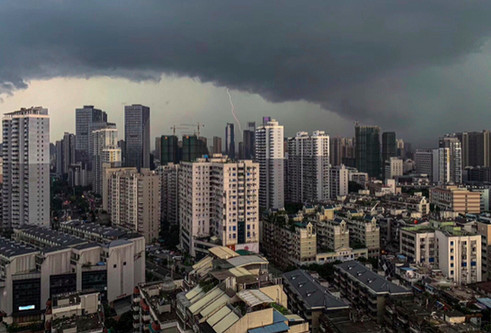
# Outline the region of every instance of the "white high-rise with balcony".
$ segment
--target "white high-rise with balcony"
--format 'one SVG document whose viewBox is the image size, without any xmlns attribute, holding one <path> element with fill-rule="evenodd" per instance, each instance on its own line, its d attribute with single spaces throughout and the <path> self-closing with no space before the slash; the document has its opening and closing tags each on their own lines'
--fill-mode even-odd
<svg viewBox="0 0 491 333">
<path fill-rule="evenodd" d="M 3 118 L 3 178 L 2 201 L 3 216 L 2 227 L 9 228 L 21 226 L 26 224 L 44 226 L 50 226 L 50 181 L 49 174 L 50 170 L 49 149 L 49 122 L 48 109 L 40 107 L 33 107 L 28 109 L 22 108 L 21 110 L 5 114 Z"/>
<path fill-rule="evenodd" d="M 296 136 L 288 139 L 288 184 L 289 200 L 293 202 L 303 203 L 308 202 L 324 202 L 328 200 L 330 196 L 329 183 L 329 136 L 323 131 L 314 131 L 311 136 L 306 132 L 298 132 Z"/>
<path fill-rule="evenodd" d="M 268 209 L 279 209 L 284 207 L 284 128 L 276 120 L 272 119 L 267 121 L 261 126 L 256 129 L 256 134 L 255 139 L 256 145 L 255 160 L 260 164 L 260 188 L 259 203 L 261 208 Z"/>
<path fill-rule="evenodd" d="M 259 251 L 259 165 L 249 160 L 233 162 L 220 154 L 214 154 L 212 158 L 200 158 L 193 162 L 182 162 L 179 171 L 179 211 L 181 247 L 193 257 L 198 257 L 205 253 L 206 248 L 217 245 L 226 246 L 235 250 L 244 249 L 255 252 Z"/>
</svg>

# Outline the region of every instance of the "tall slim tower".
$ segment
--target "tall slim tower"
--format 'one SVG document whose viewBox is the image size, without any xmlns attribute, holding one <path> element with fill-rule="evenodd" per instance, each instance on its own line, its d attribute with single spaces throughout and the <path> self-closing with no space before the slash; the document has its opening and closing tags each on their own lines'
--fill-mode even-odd
<svg viewBox="0 0 491 333">
<path fill-rule="evenodd" d="M 262 209 L 279 209 L 284 207 L 284 128 L 276 120 L 272 119 L 261 126 L 257 128 L 255 137 L 256 149 L 255 153 L 256 159 L 260 166 L 260 189 L 259 204 Z"/>
<path fill-rule="evenodd" d="M 256 126 L 255 122 L 249 122 L 248 125 L 248 129 L 243 130 L 243 154 L 242 158 L 247 159 L 253 159 L 255 155 L 255 134 Z"/>
<path fill-rule="evenodd" d="M 463 174 L 462 161 L 462 152 L 461 143 L 457 137 L 451 136 L 448 136 L 440 138 L 439 143 L 439 148 L 448 148 L 448 159 L 450 164 L 449 175 L 449 181 L 458 184 L 462 183 Z"/>
<path fill-rule="evenodd" d="M 103 183 L 103 166 L 105 165 L 112 168 L 121 167 L 121 149 L 117 146 L 118 138 L 118 131 L 114 125 L 106 128 L 97 130 L 92 132 L 94 148 L 93 149 L 93 191 L 98 194 L 102 194 Z"/>
<path fill-rule="evenodd" d="M 91 105 L 86 105 L 82 108 L 76 109 L 76 162 L 81 162 L 89 170 L 91 170 L 92 149 L 93 147 L 91 132 L 95 130 L 106 127 L 107 121 L 107 113 L 95 108 Z"/>
<path fill-rule="evenodd" d="M 225 130 L 225 151 L 227 156 L 232 159 L 235 159 L 235 137 L 234 124 L 232 123 L 227 123 Z"/>
<path fill-rule="evenodd" d="M 396 133 L 394 132 L 384 132 L 382 135 L 382 164 L 386 161 L 390 161 L 391 156 L 392 157 L 396 157 L 397 156 L 397 152 Z"/>
<path fill-rule="evenodd" d="M 222 141 L 221 137 L 214 136 L 213 139 L 213 149 L 212 153 L 215 154 L 221 154 L 222 152 Z"/>
<path fill-rule="evenodd" d="M 134 104 L 129 106 L 125 106 L 125 140 L 126 150 L 125 163 L 127 167 L 135 167 L 139 170 L 142 168 L 150 168 L 150 108 L 139 104 Z"/>
<path fill-rule="evenodd" d="M 28 109 L 22 108 L 21 110 L 5 114 L 3 118 L 3 173 L 2 206 L 3 215 L 2 228 L 9 228 L 21 226 L 26 224 L 44 226 L 50 226 L 50 216 L 49 139 L 49 118 L 47 108 L 33 107 Z"/>
<path fill-rule="evenodd" d="M 362 126 L 357 124 L 355 127 L 355 150 L 356 168 L 361 172 L 366 172 L 371 177 L 375 177 L 379 178 L 381 174 L 380 138 L 380 128 L 377 126 Z"/>
<path fill-rule="evenodd" d="M 288 139 L 288 195 L 289 200 L 296 203 L 317 202 L 325 202 L 330 198 L 329 181 L 329 147 L 329 136 L 323 131 L 314 131 L 311 136 L 306 132 L 298 132 L 296 136 Z"/>
</svg>

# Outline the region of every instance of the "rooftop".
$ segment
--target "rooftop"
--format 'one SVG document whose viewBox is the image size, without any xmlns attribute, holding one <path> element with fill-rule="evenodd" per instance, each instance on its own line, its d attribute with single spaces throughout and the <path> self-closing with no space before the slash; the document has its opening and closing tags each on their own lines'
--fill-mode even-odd
<svg viewBox="0 0 491 333">
<path fill-rule="evenodd" d="M 74 220 L 63 223 L 63 225 L 88 233 L 96 234 L 105 239 L 117 239 L 125 237 L 127 235 L 127 231 L 117 228 L 105 226 L 90 222 L 86 222 L 78 220 Z"/>
<path fill-rule="evenodd" d="M 0 236 L 0 256 L 4 257 L 9 258 L 30 253 L 38 252 L 37 250 L 33 248 L 16 242 L 6 238 Z"/>
<path fill-rule="evenodd" d="M 216 246 L 218 247 L 213 247 L 208 250 L 210 253 L 220 259 L 227 259 L 240 256 L 239 255 L 239 254 L 232 250 L 227 247 L 221 246 Z"/>
<path fill-rule="evenodd" d="M 305 304 L 311 309 L 324 308 L 329 310 L 342 309 L 348 308 L 348 305 L 339 299 L 330 294 L 327 289 L 319 284 L 310 274 L 303 270 L 299 269 L 282 274 L 287 284 L 289 284 L 302 299 Z"/>
<path fill-rule="evenodd" d="M 52 246 L 64 247 L 72 247 L 86 243 L 86 241 L 77 237 L 61 232 L 43 227 L 27 225 L 16 229 L 25 234 L 37 238 L 41 239 L 52 244 Z"/>
<path fill-rule="evenodd" d="M 249 255 L 245 256 L 240 256 L 228 259 L 227 262 L 231 264 L 232 266 L 237 267 L 254 264 L 266 264 L 270 263 L 264 258 L 257 255 Z"/>
<path fill-rule="evenodd" d="M 389 281 L 383 277 L 372 271 L 357 261 L 348 261 L 335 265 L 336 268 L 352 276 L 356 280 L 376 293 L 396 295 L 412 294 L 410 290 Z"/>
</svg>

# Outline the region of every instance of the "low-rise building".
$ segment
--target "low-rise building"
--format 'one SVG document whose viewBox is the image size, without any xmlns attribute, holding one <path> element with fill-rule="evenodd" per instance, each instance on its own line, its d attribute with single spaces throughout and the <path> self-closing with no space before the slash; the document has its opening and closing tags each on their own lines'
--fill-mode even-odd
<svg viewBox="0 0 491 333">
<path fill-rule="evenodd" d="M 456 227 L 451 229 L 435 230 L 435 237 L 438 249 L 438 263 L 439 267 L 445 275 L 452 279 L 459 284 L 464 284 L 480 282 L 482 280 L 481 253 L 481 235 L 471 234 L 459 228 Z"/>
<path fill-rule="evenodd" d="M 340 290 L 343 297 L 351 301 L 353 307 L 362 309 L 371 317 L 380 323 L 383 319 L 385 309 L 385 305 L 387 298 L 396 297 L 403 297 L 412 295 L 412 291 L 392 282 L 372 271 L 358 261 L 348 261 L 335 265 L 335 277 L 334 281 Z"/>
<path fill-rule="evenodd" d="M 380 228 L 377 224 L 376 219 L 377 218 L 367 215 L 360 219 L 347 219 L 351 244 L 356 243 L 363 247 L 367 247 L 369 257 L 378 257 L 380 253 Z"/>
<path fill-rule="evenodd" d="M 303 319 L 290 313 L 288 309 L 288 300 L 280 280 L 271 276 L 268 271 L 268 261 L 255 254 L 248 254 L 242 255 L 226 247 L 214 247 L 209 249 L 209 254 L 193 266 L 193 270 L 182 283 L 186 290 L 177 294 L 176 303 L 176 313 L 179 332 L 250 332 L 254 333 L 267 332 L 288 332 L 297 333 L 309 332 L 309 324 Z"/>
<path fill-rule="evenodd" d="M 37 261 L 40 251 L 32 247 L 23 245 L 20 243 L 1 237 L 0 238 L 0 310 L 4 315 L 3 321 L 8 324 L 41 320 L 42 309 L 41 290 L 41 274 L 37 268 Z"/>
<path fill-rule="evenodd" d="M 28 226 L 14 229 L 13 238 L 19 242 L 38 248 L 40 252 L 37 257 L 36 268 L 40 273 L 41 283 L 41 309 L 44 309 L 46 300 L 56 294 L 75 291 L 94 290 L 100 292 L 103 299 L 111 302 L 131 295 L 134 285 L 145 281 L 145 241 L 141 235 L 134 235 L 118 229 L 97 225 L 93 223 L 84 223 L 80 221 L 69 221 L 59 225 L 62 232 L 40 227 Z"/>
<path fill-rule="evenodd" d="M 445 187 L 436 187 L 430 189 L 430 202 L 440 209 L 446 211 L 450 211 L 463 214 L 471 213 L 476 214 L 480 214 L 481 198 L 481 192 L 473 192 L 465 188 L 454 186 L 447 186 Z"/>
<path fill-rule="evenodd" d="M 425 226 L 418 226 L 403 228 L 400 231 L 400 253 L 406 256 L 410 262 L 426 264 L 434 264 L 437 256 L 437 253 L 435 237 L 435 229 L 429 226 L 423 225 Z"/>
<path fill-rule="evenodd" d="M 317 281 L 306 271 L 299 269 L 283 274 L 284 285 L 288 300 L 289 307 L 292 311 L 308 321 L 312 332 L 319 332 L 319 319 L 322 314 L 327 312 L 348 309 L 350 306 L 340 299 L 331 294 Z"/>
<path fill-rule="evenodd" d="M 290 219 L 286 213 L 279 212 L 272 214 L 263 220 L 262 245 L 263 250 L 273 262 L 283 269 L 291 265 L 298 266 L 314 263 L 317 252 L 317 237 L 315 232 L 311 223 L 303 223 Z"/>
<path fill-rule="evenodd" d="M 140 284 L 134 288 L 132 302 L 133 326 L 133 332 L 156 332 L 165 333 L 176 332 L 178 329 L 176 309 L 176 298 L 178 293 L 183 292 L 179 282 L 168 278 L 162 281 Z"/>
<path fill-rule="evenodd" d="M 99 292 L 88 291 L 84 292 L 72 292 L 56 295 L 48 302 L 45 314 L 45 327 L 47 332 L 58 333 L 84 332 L 91 333 L 103 333 L 104 329 L 100 296 Z"/>
</svg>

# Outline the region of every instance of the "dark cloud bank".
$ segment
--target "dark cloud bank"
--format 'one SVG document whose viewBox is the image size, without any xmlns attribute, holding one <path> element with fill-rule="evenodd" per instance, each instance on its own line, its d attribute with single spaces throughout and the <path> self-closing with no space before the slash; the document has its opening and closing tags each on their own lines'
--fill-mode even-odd
<svg viewBox="0 0 491 333">
<path fill-rule="evenodd" d="M 444 0 L 440 1 L 384 1 L 378 0 L 328 1 L 237 1 L 165 1 L 161 0 L 123 1 L 9 1 L 0 2 L 0 93 L 9 93 L 27 86 L 28 80 L 58 77 L 90 77 L 96 75 L 106 75 L 140 80 L 160 78 L 161 73 L 193 77 L 205 82 L 262 95 L 266 99 L 274 102 L 304 100 L 315 103 L 348 119 L 381 124 L 385 128 L 398 130 L 408 135 L 426 136 L 464 126 L 480 128 L 491 122 L 488 110 L 491 105 L 488 89 L 491 83 L 487 40 L 491 32 L 491 1 Z"/>
</svg>

